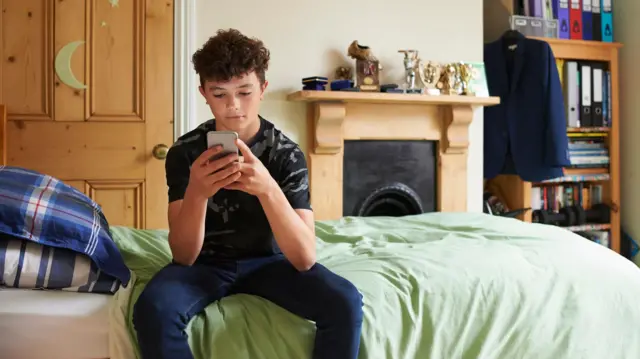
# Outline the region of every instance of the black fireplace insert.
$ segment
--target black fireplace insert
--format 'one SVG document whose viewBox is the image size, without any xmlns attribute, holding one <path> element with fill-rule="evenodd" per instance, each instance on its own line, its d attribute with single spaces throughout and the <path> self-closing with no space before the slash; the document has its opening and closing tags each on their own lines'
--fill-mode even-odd
<svg viewBox="0 0 640 359">
<path fill-rule="evenodd" d="M 349 140 L 345 141 L 344 154 L 343 183 L 343 216 L 403 216 L 436 211 L 436 142 L 416 140 Z"/>
</svg>

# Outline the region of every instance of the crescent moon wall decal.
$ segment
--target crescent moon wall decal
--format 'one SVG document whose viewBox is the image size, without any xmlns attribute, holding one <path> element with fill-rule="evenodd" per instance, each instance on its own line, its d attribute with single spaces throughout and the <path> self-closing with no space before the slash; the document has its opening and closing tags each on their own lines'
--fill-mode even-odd
<svg viewBox="0 0 640 359">
<path fill-rule="evenodd" d="M 55 70 L 60 80 L 68 86 L 77 89 L 86 89 L 87 86 L 78 80 L 73 73 L 71 66 L 71 58 L 77 48 L 85 43 L 85 41 L 74 41 L 63 46 L 58 53 L 55 59 Z"/>
</svg>

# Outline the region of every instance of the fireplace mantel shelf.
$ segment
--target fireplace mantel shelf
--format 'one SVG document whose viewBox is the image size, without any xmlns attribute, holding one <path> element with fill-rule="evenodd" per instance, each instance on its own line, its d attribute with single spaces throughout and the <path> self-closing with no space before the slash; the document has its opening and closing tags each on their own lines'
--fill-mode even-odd
<svg viewBox="0 0 640 359">
<path fill-rule="evenodd" d="M 326 91 L 318 91 L 304 90 L 291 93 L 287 98 L 290 101 L 315 102 L 331 102 L 385 104 L 405 104 L 428 105 L 461 105 L 482 106 L 495 105 L 500 103 L 499 97 L 484 97 L 453 95 L 404 94 L 373 92 Z"/>
<path fill-rule="evenodd" d="M 297 91 L 286 96 L 289 101 L 306 103 L 309 141 L 308 161 L 309 165 L 311 200 L 317 220 L 337 219 L 342 217 L 343 165 L 344 140 L 423 140 L 437 142 L 437 209 L 444 212 L 467 211 L 467 164 L 469 141 L 469 129 L 474 117 L 474 108 L 499 104 L 499 98 L 451 95 L 404 94 L 332 91 Z"/>
</svg>

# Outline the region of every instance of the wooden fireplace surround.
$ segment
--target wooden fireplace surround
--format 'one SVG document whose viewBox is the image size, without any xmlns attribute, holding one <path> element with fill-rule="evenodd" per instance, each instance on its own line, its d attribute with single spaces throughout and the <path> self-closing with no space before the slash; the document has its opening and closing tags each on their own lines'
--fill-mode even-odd
<svg viewBox="0 0 640 359">
<path fill-rule="evenodd" d="M 310 181 L 310 192 L 316 220 L 330 220 L 342 217 L 343 205 L 343 140 L 424 140 L 437 141 L 437 210 L 444 212 L 467 211 L 467 159 L 469 142 L 468 135 L 474 109 L 481 106 L 495 105 L 499 103 L 499 97 L 482 97 L 447 95 L 432 96 L 428 95 L 331 91 L 298 91 L 288 95 L 287 100 L 308 103 L 307 111 L 309 146 L 307 153 Z"/>
</svg>

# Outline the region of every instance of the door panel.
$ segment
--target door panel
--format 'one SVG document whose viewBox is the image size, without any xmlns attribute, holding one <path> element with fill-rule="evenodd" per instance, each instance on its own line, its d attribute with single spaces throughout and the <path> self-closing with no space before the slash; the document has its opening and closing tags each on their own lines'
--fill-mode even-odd
<svg viewBox="0 0 640 359">
<path fill-rule="evenodd" d="M 154 147 L 159 144 L 171 145 L 173 135 L 173 0 L 124 1 L 110 0 L 0 0 L 2 8 L 0 59 L 2 57 L 0 103 L 7 104 L 8 120 L 7 164 L 37 170 L 56 177 L 83 191 L 102 206 L 110 224 L 147 228 L 166 228 L 167 200 L 163 158 L 152 156 Z"/>
<path fill-rule="evenodd" d="M 53 24 L 55 28 L 54 49 L 56 55 L 62 47 L 73 42 L 84 41 L 85 35 L 85 19 L 87 8 L 84 4 L 92 1 L 76 0 L 55 1 L 54 9 L 55 15 Z M 54 118 L 58 121 L 82 121 L 86 119 L 84 90 L 65 85 L 54 75 L 54 97 L 57 104 L 65 104 L 54 106 Z M 68 66 L 70 73 L 74 75 L 79 84 L 87 84 L 85 60 L 90 58 L 90 51 L 86 44 L 79 45 L 72 53 L 68 61 L 62 56 L 56 57 L 60 65 Z M 53 71 L 57 66 L 58 62 L 54 62 Z"/>
<path fill-rule="evenodd" d="M 2 19 L 0 23 L 2 44 L 2 69 L 0 76 L 2 83 L 2 96 L 0 103 L 6 104 L 9 119 L 17 117 L 22 119 L 39 120 L 51 120 L 53 116 L 53 67 L 49 65 L 53 64 L 53 1 L 41 0 L 1 0 L 2 8 Z"/>
<path fill-rule="evenodd" d="M 144 117 L 143 110 L 145 69 L 144 62 L 145 41 L 144 37 L 144 14 L 145 10 L 143 1 L 120 1 L 118 8 L 111 8 L 108 1 L 97 1 L 93 10 L 88 19 L 92 25 L 90 34 L 93 59 L 90 63 L 91 86 L 93 91 L 90 93 L 89 120 L 100 120 L 141 121 Z"/>
<path fill-rule="evenodd" d="M 145 177 L 144 163 L 146 155 L 144 150 L 145 124 L 134 124 L 75 122 L 10 120 L 8 124 L 8 160 L 10 165 L 32 168 L 63 179 L 72 179 L 95 180 L 111 178 L 131 179 Z"/>
<path fill-rule="evenodd" d="M 85 183 L 85 192 L 101 206 L 110 222 L 116 222 L 122 225 L 139 228 L 144 228 L 144 215 L 143 211 L 144 195 L 144 182 L 134 180 L 130 181 L 116 181 L 112 182 L 100 181 L 89 181 Z"/>
</svg>

